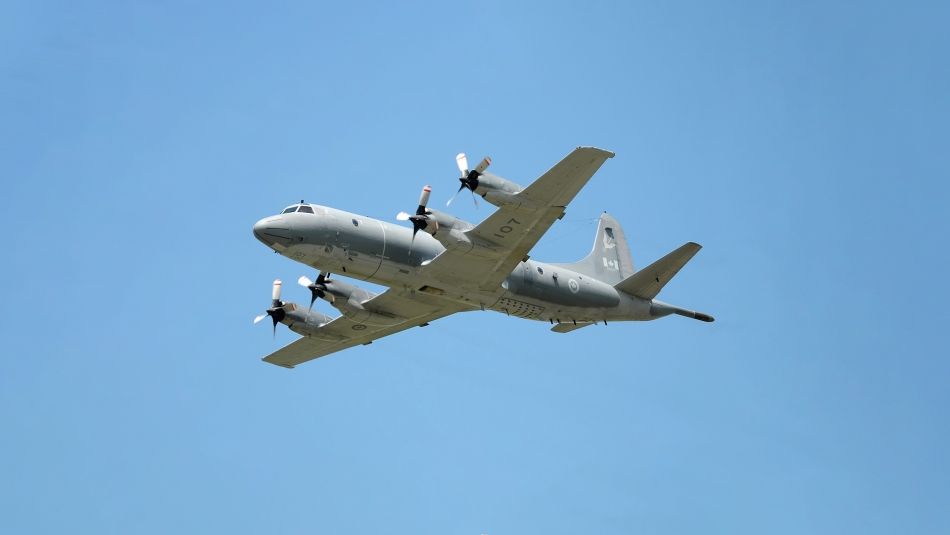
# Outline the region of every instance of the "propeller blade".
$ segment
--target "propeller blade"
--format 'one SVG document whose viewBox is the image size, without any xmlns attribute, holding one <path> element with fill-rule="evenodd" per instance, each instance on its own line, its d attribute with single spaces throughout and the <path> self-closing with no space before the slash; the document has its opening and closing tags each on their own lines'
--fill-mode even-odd
<svg viewBox="0 0 950 535">
<path fill-rule="evenodd" d="M 409 252 L 410 257 L 411 255 L 415 237 L 419 229 L 418 225 L 414 225 L 413 231 L 410 243 Z"/>
<path fill-rule="evenodd" d="M 259 315 L 254 318 L 253 323 L 256 324 L 260 323 L 266 316 L 270 316 L 273 324 L 272 329 L 272 335 L 276 338 L 276 325 L 286 317 L 286 310 L 282 307 L 284 306 L 280 299 L 282 283 L 281 279 L 275 279 L 273 283 L 272 292 L 272 307 L 266 310 L 264 314 Z M 306 277 L 301 277 L 301 279 L 306 279 Z"/>
<path fill-rule="evenodd" d="M 332 304 L 335 303 L 335 296 L 331 293 L 327 292 L 325 289 L 314 286 L 310 287 L 311 293 L 311 299 L 308 311 L 311 310 L 317 298 L 323 298 Z"/>
<path fill-rule="evenodd" d="M 409 220 L 410 216 L 411 215 L 406 212 L 402 211 L 396 215 L 396 220 L 401 221 L 405 221 Z"/>
<path fill-rule="evenodd" d="M 463 183 L 453 196 L 447 201 L 446 205 L 447 207 L 451 205 L 451 204 L 459 193 L 464 189 L 465 189 L 465 184 Z"/>
<path fill-rule="evenodd" d="M 477 200 L 477 196 L 474 191 L 472 191 L 472 195 L 473 201 L 475 205 L 475 207 L 477 210 L 479 206 Z"/>
<path fill-rule="evenodd" d="M 276 308 L 272 308 L 267 310 L 267 315 L 271 316 L 273 325 L 272 329 L 274 338 L 276 335 L 276 325 L 282 320 L 286 317 L 286 312 L 281 306 Z"/>
<path fill-rule="evenodd" d="M 429 199 L 431 191 L 431 187 L 427 184 L 422 190 L 419 201 L 419 209 L 417 210 L 417 214 L 425 213 L 424 212 Z"/>
<path fill-rule="evenodd" d="M 298 283 L 302 286 L 307 287 L 311 292 L 311 298 L 308 310 L 312 310 L 313 305 L 318 298 L 325 298 L 331 303 L 335 302 L 335 296 L 327 291 L 326 285 L 329 281 L 330 272 L 322 271 L 317 276 L 316 281 L 311 281 L 307 276 L 302 276 L 298 279 Z"/>
<path fill-rule="evenodd" d="M 482 174 L 487 168 L 491 163 L 491 158 L 487 156 L 479 163 L 475 170 L 478 174 Z"/>
<path fill-rule="evenodd" d="M 468 162 L 465 153 L 459 153 L 456 157 L 457 165 L 463 179 L 468 173 Z"/>
</svg>

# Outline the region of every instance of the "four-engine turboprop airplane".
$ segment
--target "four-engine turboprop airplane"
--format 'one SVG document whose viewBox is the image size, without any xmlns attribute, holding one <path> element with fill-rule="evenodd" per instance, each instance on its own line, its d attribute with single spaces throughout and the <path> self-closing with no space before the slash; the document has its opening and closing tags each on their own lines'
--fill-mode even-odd
<svg viewBox="0 0 950 535">
<path fill-rule="evenodd" d="M 626 239 L 619 223 L 606 213 L 601 215 L 592 251 L 585 259 L 573 264 L 548 264 L 529 259 L 529 251 L 555 221 L 563 216 L 567 205 L 613 152 L 580 146 L 526 188 L 488 172 L 489 158 L 470 171 L 464 153 L 457 156 L 461 185 L 456 195 L 465 188 L 500 208 L 477 226 L 428 207 L 430 188 L 425 186 L 415 214 L 399 213 L 396 219 L 411 222 L 411 228 L 301 201 L 253 225 L 254 236 L 276 252 L 321 271 L 315 281 L 302 276 L 298 282 L 312 291 L 309 309 L 280 299 L 281 281 L 274 281 L 272 307 L 255 319 L 255 323 L 270 315 L 274 329 L 279 322 L 304 337 L 265 357 L 264 361 L 290 368 L 304 362 L 383 337 L 458 312 L 488 309 L 527 319 L 551 322 L 554 332 L 565 333 L 589 325 L 614 321 L 649 320 L 675 314 L 711 323 L 712 316 L 670 305 L 653 298 L 701 247 L 690 241 L 642 270 L 635 272 Z M 377 295 L 331 276 L 331 272 L 388 286 L 389 290 Z M 334 319 L 313 309 L 314 300 L 323 298 L 343 314 Z"/>
</svg>

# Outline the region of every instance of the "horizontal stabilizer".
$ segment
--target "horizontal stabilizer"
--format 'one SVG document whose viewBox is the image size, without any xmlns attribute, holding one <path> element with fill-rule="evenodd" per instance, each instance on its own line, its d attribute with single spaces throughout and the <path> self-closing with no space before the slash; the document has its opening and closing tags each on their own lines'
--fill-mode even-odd
<svg viewBox="0 0 950 535">
<path fill-rule="evenodd" d="M 648 300 L 653 299 L 660 291 L 701 248 L 700 244 L 689 242 L 617 284 L 615 288 L 626 293 Z"/>
</svg>

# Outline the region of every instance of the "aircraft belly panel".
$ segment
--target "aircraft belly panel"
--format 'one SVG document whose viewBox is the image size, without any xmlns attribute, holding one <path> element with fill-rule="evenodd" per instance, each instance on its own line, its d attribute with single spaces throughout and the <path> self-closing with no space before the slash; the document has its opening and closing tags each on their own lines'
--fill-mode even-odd
<svg viewBox="0 0 950 535">
<path fill-rule="evenodd" d="M 506 296 L 499 299 L 492 308 L 497 311 L 506 313 L 506 314 L 527 319 L 540 319 L 546 308 L 523 300 L 511 298 Z"/>
</svg>

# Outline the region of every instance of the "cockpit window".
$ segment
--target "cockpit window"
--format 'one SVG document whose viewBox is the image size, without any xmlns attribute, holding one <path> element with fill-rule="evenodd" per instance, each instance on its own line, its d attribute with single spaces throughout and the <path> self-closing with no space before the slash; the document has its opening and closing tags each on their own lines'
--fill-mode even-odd
<svg viewBox="0 0 950 535">
<path fill-rule="evenodd" d="M 287 214 L 291 213 L 298 212 L 313 214 L 315 213 L 314 209 L 310 206 L 305 204 L 296 204 L 298 205 L 293 205 L 286 208 L 280 214 Z"/>
</svg>

